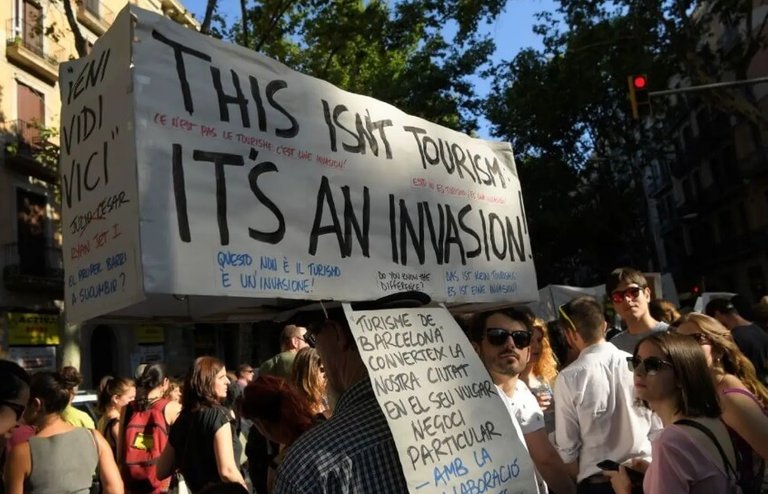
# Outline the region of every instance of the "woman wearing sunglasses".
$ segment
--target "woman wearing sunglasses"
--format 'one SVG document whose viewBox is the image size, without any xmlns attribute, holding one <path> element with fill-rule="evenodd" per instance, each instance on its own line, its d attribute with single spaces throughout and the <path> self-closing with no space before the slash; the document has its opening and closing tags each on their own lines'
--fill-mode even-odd
<svg viewBox="0 0 768 494">
<path fill-rule="evenodd" d="M 10 494 L 23 494 L 66 492 L 89 492 L 97 466 L 103 492 L 109 494 L 123 494 L 123 485 L 111 449 L 102 435 L 97 431 L 71 425 L 64 420 L 62 413 L 70 403 L 71 389 L 66 378 L 55 372 L 40 372 L 31 377 L 28 402 L 23 420 L 35 427 L 36 433 L 29 441 L 15 446 L 10 453 L 5 466 L 5 493 Z"/>
<path fill-rule="evenodd" d="M 705 354 L 693 338 L 671 333 L 655 333 L 642 340 L 636 348 L 633 356 L 628 358 L 629 365 L 634 374 L 635 391 L 639 400 L 658 414 L 665 428 L 652 443 L 652 460 L 650 464 L 634 460 L 632 467 L 638 470 L 646 469 L 642 490 L 646 494 L 676 493 L 721 494 L 737 492 L 735 466 L 736 462 L 735 451 L 727 430 L 719 418 L 721 411 L 712 380 L 699 378 L 708 373 Z M 622 466 L 618 472 L 606 471 L 617 494 L 627 494 L 632 491 L 626 469 Z"/>
<path fill-rule="evenodd" d="M 714 318 L 702 314 L 692 313 L 682 317 L 677 326 L 677 332 L 695 339 L 704 351 L 713 381 L 719 397 L 722 410 L 721 418 L 730 430 L 732 439 L 742 458 L 742 477 L 762 478 L 768 458 L 768 390 L 758 379 L 753 365 L 736 345 L 730 332 Z M 753 492 L 759 492 L 759 485 L 755 485 Z"/>
<path fill-rule="evenodd" d="M 22 417 L 29 395 L 29 377 L 25 370 L 14 362 L 0 359 L 0 469 L 3 464 L 5 447 L 7 438 Z"/>
</svg>

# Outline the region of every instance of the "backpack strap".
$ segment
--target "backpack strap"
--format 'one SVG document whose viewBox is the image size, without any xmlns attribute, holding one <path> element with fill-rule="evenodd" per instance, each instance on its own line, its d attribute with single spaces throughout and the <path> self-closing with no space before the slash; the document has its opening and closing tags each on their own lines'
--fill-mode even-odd
<svg viewBox="0 0 768 494">
<path fill-rule="evenodd" d="M 675 425 L 684 425 L 692 427 L 702 432 L 712 441 L 722 458 L 724 466 L 725 466 L 727 475 L 732 476 L 737 482 L 739 478 L 737 471 L 728 459 L 720 443 L 711 430 L 702 424 L 693 420 L 687 419 L 681 419 L 674 422 Z"/>
</svg>

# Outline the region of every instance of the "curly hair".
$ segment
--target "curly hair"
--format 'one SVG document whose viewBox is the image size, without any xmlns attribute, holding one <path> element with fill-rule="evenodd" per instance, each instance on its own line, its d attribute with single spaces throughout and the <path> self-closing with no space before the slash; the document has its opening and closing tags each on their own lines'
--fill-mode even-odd
<svg viewBox="0 0 768 494">
<path fill-rule="evenodd" d="M 709 341 L 712 348 L 712 356 L 714 360 L 720 359 L 724 371 L 737 377 L 758 400 L 764 408 L 768 408 L 768 389 L 759 381 L 753 364 L 741 351 L 736 344 L 730 331 L 718 321 L 712 317 L 697 313 L 689 313 L 681 317 L 678 326 L 685 323 L 694 324 Z"/>
<path fill-rule="evenodd" d="M 302 434 L 311 428 L 313 424 L 313 415 L 307 402 L 299 395 L 298 391 L 285 380 L 276 376 L 264 375 L 258 377 L 246 386 L 241 405 L 241 411 L 243 416 L 251 420 L 258 419 L 273 424 L 283 424 L 287 433 L 291 435 L 286 445 L 290 445 Z"/>
<path fill-rule="evenodd" d="M 549 337 L 546 323 L 541 319 L 536 318 L 533 323 L 534 335 L 536 339 L 536 330 L 542 333 L 541 348 L 538 360 L 533 364 L 532 373 L 534 376 L 542 378 L 548 385 L 553 385 L 558 372 L 558 365 L 552 348 L 549 341 Z"/>
<path fill-rule="evenodd" d="M 323 366 L 318 353 L 314 348 L 307 347 L 302 349 L 296 354 L 293 365 L 290 380 L 297 390 L 307 401 L 312 410 L 323 409 L 323 401 L 325 397 L 326 387 L 325 379 L 322 373 Z"/>
</svg>

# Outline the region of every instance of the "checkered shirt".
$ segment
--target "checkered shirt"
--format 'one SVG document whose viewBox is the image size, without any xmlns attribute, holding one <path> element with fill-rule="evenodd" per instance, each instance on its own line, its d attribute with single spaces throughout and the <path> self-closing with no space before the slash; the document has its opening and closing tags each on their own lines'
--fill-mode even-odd
<svg viewBox="0 0 768 494">
<path fill-rule="evenodd" d="M 274 494 L 324 493 L 329 494 L 395 494 L 408 492 L 395 444 L 386 419 L 376 399 L 369 378 L 355 384 L 340 397 L 332 418 L 318 425 L 299 438 L 290 448 L 278 471 Z"/>
</svg>

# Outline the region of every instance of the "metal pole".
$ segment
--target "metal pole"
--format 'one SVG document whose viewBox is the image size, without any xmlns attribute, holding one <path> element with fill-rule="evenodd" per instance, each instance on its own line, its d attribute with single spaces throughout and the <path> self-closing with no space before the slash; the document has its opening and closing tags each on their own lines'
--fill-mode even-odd
<svg viewBox="0 0 768 494">
<path fill-rule="evenodd" d="M 683 93 L 714 89 L 737 86 L 755 84 L 764 83 L 768 82 L 768 76 L 752 79 L 736 81 L 722 82 L 682 88 L 658 91 L 651 91 L 648 93 L 649 97 L 665 96 Z"/>
</svg>

